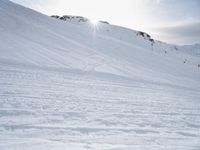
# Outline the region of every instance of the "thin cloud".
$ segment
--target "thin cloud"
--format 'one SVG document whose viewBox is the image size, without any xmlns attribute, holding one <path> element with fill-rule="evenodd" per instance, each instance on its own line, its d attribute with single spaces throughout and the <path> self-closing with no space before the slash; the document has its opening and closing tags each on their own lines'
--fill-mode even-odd
<svg viewBox="0 0 200 150">
<path fill-rule="evenodd" d="M 182 44 L 184 41 L 184 44 L 199 43 L 200 43 L 200 22 L 194 22 L 196 23 L 183 24 L 179 25 L 171 26 L 156 28 L 155 28 L 151 30 L 155 33 L 160 33 L 156 36 L 158 37 L 162 37 L 162 39 L 171 43 L 175 43 Z"/>
<path fill-rule="evenodd" d="M 174 36 L 188 36 L 186 37 L 200 36 L 200 22 L 195 23 L 185 24 L 173 26 L 167 27 L 159 28 L 156 30 L 164 34 Z"/>
</svg>

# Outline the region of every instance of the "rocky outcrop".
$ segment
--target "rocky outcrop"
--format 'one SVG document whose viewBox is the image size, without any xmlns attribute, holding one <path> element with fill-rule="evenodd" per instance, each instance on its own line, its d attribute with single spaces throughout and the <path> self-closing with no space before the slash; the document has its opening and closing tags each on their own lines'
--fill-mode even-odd
<svg viewBox="0 0 200 150">
<path fill-rule="evenodd" d="M 143 38 L 148 40 L 153 43 L 155 43 L 154 39 L 153 38 L 152 39 L 150 35 L 144 32 L 140 31 L 138 31 L 137 34 L 139 36 L 143 37 Z"/>
<path fill-rule="evenodd" d="M 59 19 L 65 21 L 71 21 L 84 22 L 88 22 L 89 20 L 90 19 L 80 16 L 76 16 L 68 15 L 60 16 L 56 15 L 52 15 L 51 17 L 57 19 Z M 110 23 L 106 21 L 99 21 L 99 23 L 108 24 Z"/>
<path fill-rule="evenodd" d="M 67 20 L 71 21 L 72 20 L 80 22 L 86 22 L 90 20 L 86 18 L 81 16 L 77 16 L 65 15 L 64 16 L 52 15 L 51 17 L 65 21 L 69 21 Z"/>
</svg>

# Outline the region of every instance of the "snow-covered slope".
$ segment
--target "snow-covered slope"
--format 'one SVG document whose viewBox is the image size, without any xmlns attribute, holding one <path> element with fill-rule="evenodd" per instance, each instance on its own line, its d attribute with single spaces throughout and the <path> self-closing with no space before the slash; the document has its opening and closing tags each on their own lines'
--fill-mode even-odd
<svg viewBox="0 0 200 150">
<path fill-rule="evenodd" d="M 139 149 L 200 150 L 200 66 L 199 45 L 187 46 L 176 46 L 154 40 L 146 33 L 108 24 L 107 22 L 99 22 L 95 27 L 87 18 L 70 16 L 60 20 L 59 17 L 49 17 L 6 0 L 0 0 L 0 125 L 0 149 L 20 149 L 35 149 L 39 150 L 54 149 Z"/>
</svg>

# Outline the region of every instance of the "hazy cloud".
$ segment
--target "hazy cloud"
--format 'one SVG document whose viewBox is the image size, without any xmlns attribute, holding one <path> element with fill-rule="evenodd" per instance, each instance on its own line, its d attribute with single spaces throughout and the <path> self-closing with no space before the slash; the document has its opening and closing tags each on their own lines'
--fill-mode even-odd
<svg viewBox="0 0 200 150">
<path fill-rule="evenodd" d="M 153 32 L 158 34 L 157 35 L 158 37 L 162 37 L 162 39 L 166 39 L 166 40 L 171 42 L 174 43 L 182 44 L 184 41 L 184 44 L 200 43 L 200 22 L 196 22 L 196 23 L 185 24 L 173 26 L 164 27 L 151 29 L 155 31 Z"/>
<path fill-rule="evenodd" d="M 158 32 L 162 32 L 169 35 L 173 36 L 177 35 L 176 36 L 200 36 L 200 22 L 196 23 L 186 24 L 181 25 L 168 27 L 161 28 L 157 29 L 160 31 Z"/>
</svg>

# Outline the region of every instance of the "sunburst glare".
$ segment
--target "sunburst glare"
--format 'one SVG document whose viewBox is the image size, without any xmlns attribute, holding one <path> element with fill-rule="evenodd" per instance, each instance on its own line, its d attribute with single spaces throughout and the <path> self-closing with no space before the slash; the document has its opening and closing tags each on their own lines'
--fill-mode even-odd
<svg viewBox="0 0 200 150">
<path fill-rule="evenodd" d="M 99 20 L 95 19 L 90 19 L 90 23 L 94 26 L 96 26 L 99 22 Z"/>
</svg>

